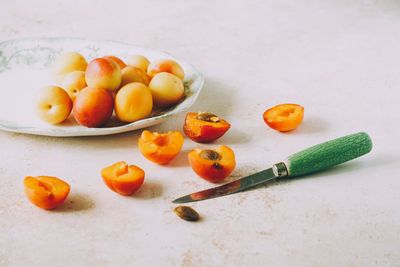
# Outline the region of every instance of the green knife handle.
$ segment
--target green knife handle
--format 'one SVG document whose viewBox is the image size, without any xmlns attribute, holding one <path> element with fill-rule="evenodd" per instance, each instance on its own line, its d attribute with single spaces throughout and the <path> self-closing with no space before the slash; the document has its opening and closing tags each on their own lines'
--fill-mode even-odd
<svg viewBox="0 0 400 267">
<path fill-rule="evenodd" d="M 361 132 L 355 134 L 344 136 L 309 148 L 289 156 L 286 162 L 288 172 L 288 176 L 293 177 L 299 176 L 320 171 L 327 168 L 343 163 L 361 156 L 371 151 L 372 147 L 372 143 L 370 137 L 365 132 Z"/>
</svg>

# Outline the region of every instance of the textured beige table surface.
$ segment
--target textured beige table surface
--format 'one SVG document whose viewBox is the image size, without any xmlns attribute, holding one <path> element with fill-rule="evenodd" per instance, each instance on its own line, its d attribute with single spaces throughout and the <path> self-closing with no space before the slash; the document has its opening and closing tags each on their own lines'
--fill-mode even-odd
<svg viewBox="0 0 400 267">
<path fill-rule="evenodd" d="M 360 131 L 368 131 L 374 142 L 374 149 L 369 155 L 337 168 L 301 179 L 274 183 L 251 191 L 193 205 L 204 218 L 199 224 L 182 221 L 171 212 L 174 197 L 211 186 L 196 176 L 187 165 L 186 153 L 198 144 L 185 140 L 183 153 L 167 167 L 155 166 L 140 155 L 136 144 L 140 131 L 112 136 L 84 138 L 53 138 L 0 132 L 0 266 L 336 266 L 400 266 L 400 164 L 399 160 L 400 42 L 400 2 L 395 0 L 261 1 L 154 1 L 12 1 L 0 0 L 0 41 L 14 38 L 71 36 L 122 41 L 166 51 L 196 66 L 206 77 L 205 87 L 193 109 L 214 112 L 232 122 L 232 129 L 214 145 L 229 144 L 236 152 L 238 166 L 232 177 L 239 177 L 262 169 L 298 150 L 325 140 Z M 52 213 L 32 207 L 23 194 L 22 180 L 24 175 L 57 175 L 71 182 L 72 191 L 65 205 Z M 121 197 L 107 190 L 98 174 L 102 167 L 121 159 L 142 166 L 146 172 L 146 183 L 135 197 Z M 268 107 L 283 102 L 295 102 L 305 106 L 305 122 L 296 132 L 281 134 L 267 128 L 261 118 L 262 112 Z M 182 129 L 184 114 L 151 129 L 159 131 Z M 0 86 L 1 97 L 6 97 L 9 89 Z M 11 111 L 18 112 L 18 102 Z"/>
</svg>

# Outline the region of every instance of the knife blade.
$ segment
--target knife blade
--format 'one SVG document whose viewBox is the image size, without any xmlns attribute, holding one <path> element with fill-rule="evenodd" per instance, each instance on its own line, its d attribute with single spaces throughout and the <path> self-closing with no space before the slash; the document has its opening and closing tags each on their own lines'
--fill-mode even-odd
<svg viewBox="0 0 400 267">
<path fill-rule="evenodd" d="M 290 156 L 282 162 L 275 164 L 271 168 L 258 172 L 223 185 L 193 193 L 184 196 L 174 200 L 172 202 L 177 204 L 193 202 L 205 200 L 233 194 L 267 182 L 278 178 L 287 177 L 296 177 L 320 171 L 356 158 L 366 154 L 372 150 L 372 142 L 368 134 L 361 132 L 345 136 L 316 145 L 296 153 Z"/>
<path fill-rule="evenodd" d="M 242 178 L 226 184 L 220 186 L 197 192 L 190 194 L 174 200 L 173 203 L 186 203 L 209 199 L 227 195 L 239 192 L 249 188 L 266 182 L 272 180 L 276 179 L 280 175 L 275 171 L 274 173 L 274 168 L 270 168 L 259 172 Z M 286 166 L 280 165 L 283 167 L 286 169 Z M 284 175 L 284 171 L 283 171 L 281 175 Z M 277 166 L 278 164 L 273 165 Z"/>
</svg>

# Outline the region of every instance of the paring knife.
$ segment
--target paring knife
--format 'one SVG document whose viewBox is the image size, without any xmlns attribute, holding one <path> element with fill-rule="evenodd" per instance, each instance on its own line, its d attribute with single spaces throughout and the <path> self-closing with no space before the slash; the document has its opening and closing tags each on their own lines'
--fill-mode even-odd
<svg viewBox="0 0 400 267">
<path fill-rule="evenodd" d="M 193 193 L 174 200 L 173 203 L 185 203 L 199 201 L 223 196 L 239 192 L 257 185 L 279 178 L 291 178 L 317 172 L 359 157 L 371 151 L 372 147 L 372 143 L 370 137 L 364 132 L 354 134 L 345 136 L 316 145 L 294 154 L 290 156 L 285 160 L 274 165 L 270 168 L 223 185 L 205 190 Z"/>
</svg>

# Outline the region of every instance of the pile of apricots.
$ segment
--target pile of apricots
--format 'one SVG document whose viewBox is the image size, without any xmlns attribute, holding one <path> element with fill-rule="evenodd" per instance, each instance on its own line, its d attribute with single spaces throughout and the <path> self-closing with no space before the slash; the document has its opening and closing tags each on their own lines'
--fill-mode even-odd
<svg viewBox="0 0 400 267">
<path fill-rule="evenodd" d="M 190 166 L 198 176 L 212 183 L 220 183 L 232 173 L 236 166 L 235 154 L 231 148 L 225 145 L 212 149 L 204 149 L 196 148 L 189 152 L 187 156 Z M 181 151 L 185 137 L 178 131 L 170 131 L 165 133 L 151 132 L 145 129 L 138 140 L 138 146 L 140 151 L 145 158 L 157 164 L 165 165 L 172 161 Z M 49 176 L 26 176 L 24 182 L 25 192 L 29 200 L 35 205 L 41 208 L 51 210 L 62 204 L 70 192 L 70 186 L 64 181 L 58 178 Z M 182 131 L 192 140 L 199 143 L 207 143 L 215 141 L 226 133 L 230 128 L 230 123 L 214 114 L 206 112 L 190 112 L 186 115 Z M 145 178 L 145 171 L 136 165 L 128 165 L 124 160 L 101 169 L 101 176 L 106 186 L 111 190 L 121 195 L 126 196 L 134 194 L 143 185 Z M 281 104 L 266 110 L 263 114 L 263 118 L 266 124 L 277 131 L 284 132 L 296 129 L 302 122 L 304 114 L 304 108 L 296 104 Z"/>
<path fill-rule="evenodd" d="M 152 62 L 142 55 L 134 55 L 128 58 L 126 62 L 115 56 L 106 56 L 94 59 L 88 63 L 82 55 L 76 52 L 68 52 L 61 55 L 56 61 L 53 67 L 54 78 L 60 86 L 48 86 L 43 88 L 38 95 L 37 108 L 38 114 L 41 119 L 52 124 L 58 124 L 66 120 L 72 112 L 74 118 L 81 125 L 88 127 L 100 127 L 105 125 L 115 111 L 116 116 L 121 122 L 129 123 L 149 117 L 156 106 L 159 110 L 176 104 L 184 98 L 184 86 L 183 81 L 185 74 L 182 68 L 176 61 L 169 59 L 156 60 Z"/>
</svg>

